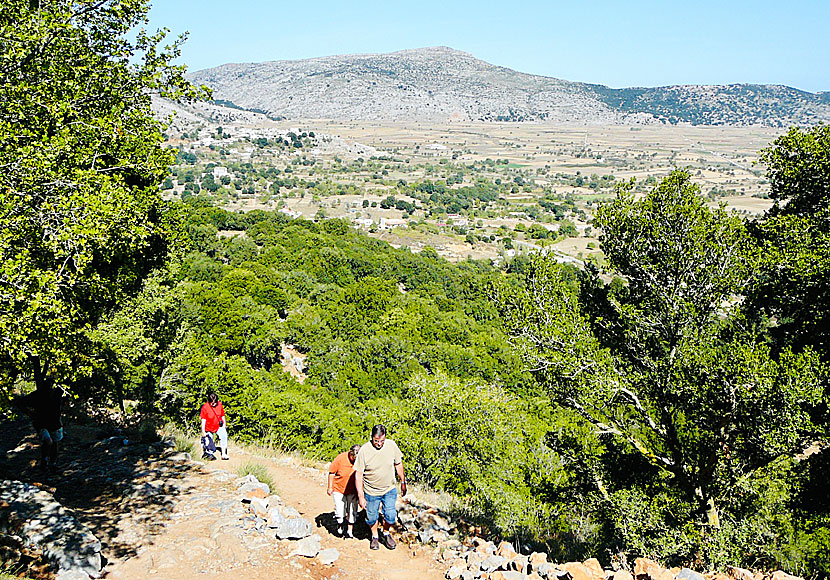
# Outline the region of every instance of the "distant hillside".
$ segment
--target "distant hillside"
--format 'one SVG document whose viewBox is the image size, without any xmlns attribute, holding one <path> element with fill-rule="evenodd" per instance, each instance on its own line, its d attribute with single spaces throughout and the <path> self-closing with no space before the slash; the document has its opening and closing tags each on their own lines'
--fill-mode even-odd
<svg viewBox="0 0 830 580">
<path fill-rule="evenodd" d="M 720 125 L 811 125 L 821 121 L 830 122 L 830 93 L 810 93 L 778 85 L 679 86 L 617 89 L 522 73 L 482 61 L 469 54 L 442 46 L 382 54 L 346 55 L 301 60 L 243 64 L 228 64 L 192 73 L 191 80 L 213 87 L 215 99 L 272 117 L 420 121 L 440 121 L 455 120 L 565 122 L 600 124 L 682 123 Z"/>
</svg>

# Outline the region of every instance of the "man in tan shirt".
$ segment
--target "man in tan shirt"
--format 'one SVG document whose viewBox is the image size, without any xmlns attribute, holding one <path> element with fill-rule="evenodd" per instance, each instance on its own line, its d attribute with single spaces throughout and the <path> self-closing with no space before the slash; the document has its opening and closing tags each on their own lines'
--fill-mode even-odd
<svg viewBox="0 0 830 580">
<path fill-rule="evenodd" d="M 370 549 L 379 550 L 378 523 L 379 511 L 382 505 L 383 517 L 384 543 L 388 549 L 395 549 L 396 542 L 389 533 L 390 527 L 396 523 L 396 504 L 398 493 L 396 485 L 396 473 L 401 483 L 401 496 L 406 495 L 407 489 L 402 460 L 402 454 L 395 441 L 386 439 L 386 428 L 382 425 L 375 425 L 372 430 L 370 441 L 361 446 L 354 465 L 356 489 L 360 507 L 366 510 L 367 523 L 371 529 L 371 537 Z"/>
</svg>

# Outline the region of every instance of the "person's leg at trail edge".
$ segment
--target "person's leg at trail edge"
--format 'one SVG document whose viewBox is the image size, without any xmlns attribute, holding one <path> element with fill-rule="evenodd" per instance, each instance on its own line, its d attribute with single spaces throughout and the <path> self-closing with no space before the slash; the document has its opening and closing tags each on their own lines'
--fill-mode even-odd
<svg viewBox="0 0 830 580">
<path fill-rule="evenodd" d="M 347 527 L 345 537 L 350 538 L 354 538 L 353 528 L 356 521 L 358 504 L 357 496 L 354 494 L 344 496 L 346 517 Z"/>
<path fill-rule="evenodd" d="M 393 488 L 382 496 L 383 512 L 383 517 L 384 543 L 388 549 L 395 549 L 397 544 L 390 534 L 390 529 L 396 522 L 396 504 L 398 493 L 397 488 Z"/>
<path fill-rule="evenodd" d="M 51 468 L 56 470 L 57 464 L 59 447 L 59 443 L 63 438 L 63 429 L 62 427 L 57 430 L 50 433 L 51 440 L 50 455 Z"/>
<path fill-rule="evenodd" d="M 331 496 L 334 502 L 334 506 L 335 508 L 334 513 L 337 524 L 337 535 L 340 536 L 344 535 L 344 517 L 346 509 L 343 493 L 333 491 Z"/>
<path fill-rule="evenodd" d="M 378 524 L 379 526 L 378 518 L 381 501 L 381 496 L 373 496 L 366 493 L 366 512 L 367 524 L 370 528 L 371 534 L 370 547 L 373 551 L 379 549 Z"/>
<path fill-rule="evenodd" d="M 228 447 L 228 433 L 226 427 L 223 425 L 219 427 L 217 433 L 218 437 L 221 451 L 221 455 L 223 460 L 229 460 Z"/>
<path fill-rule="evenodd" d="M 40 466 L 47 469 L 49 466 L 50 458 L 52 454 L 52 439 L 49 430 L 44 428 L 39 430 L 38 434 L 40 441 L 40 449 L 41 455 Z"/>
</svg>

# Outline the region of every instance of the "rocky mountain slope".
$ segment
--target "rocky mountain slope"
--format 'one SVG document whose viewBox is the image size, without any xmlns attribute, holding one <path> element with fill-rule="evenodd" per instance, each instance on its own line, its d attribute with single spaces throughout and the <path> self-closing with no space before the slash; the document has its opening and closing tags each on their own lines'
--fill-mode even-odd
<svg viewBox="0 0 830 580">
<path fill-rule="evenodd" d="M 318 118 L 344 120 L 435 121 L 521 121 L 604 124 L 681 123 L 712 125 L 811 125 L 821 121 L 830 122 L 830 93 L 815 94 L 777 85 L 679 86 L 617 89 L 528 74 L 490 64 L 465 53 L 443 46 L 380 54 L 346 55 L 300 60 L 225 65 L 192 73 L 191 80 L 213 87 L 215 99 L 229 105 L 282 118 Z"/>
</svg>

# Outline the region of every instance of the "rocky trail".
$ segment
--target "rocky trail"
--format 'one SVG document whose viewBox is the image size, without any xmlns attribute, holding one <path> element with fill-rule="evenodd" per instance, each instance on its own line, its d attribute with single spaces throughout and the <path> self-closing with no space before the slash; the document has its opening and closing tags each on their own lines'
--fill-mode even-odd
<svg viewBox="0 0 830 580">
<path fill-rule="evenodd" d="M 63 447 L 60 472 L 50 475 L 37 468 L 38 444 L 26 421 L 5 424 L 0 431 L 0 479 L 23 481 L 49 493 L 99 539 L 103 578 L 150 578 L 183 580 L 214 575 L 251 580 L 283 578 L 410 579 L 443 579 L 446 569 L 425 546 L 410 547 L 401 542 L 396 550 L 370 551 L 366 526 L 356 526 L 357 539 L 345 539 L 335 536 L 331 500 L 325 492 L 326 474 L 321 468 L 310 467 L 290 456 L 269 457 L 231 445 L 231 460 L 205 463 L 191 460 L 184 452 L 177 452 L 170 439 L 149 443 L 130 440 L 127 434 L 109 434 L 100 427 L 69 426 Z M 249 461 L 265 466 L 283 503 L 313 523 L 313 534 L 320 536 L 320 549 L 336 548 L 338 557 L 329 565 L 317 558 L 292 555 L 299 542 L 279 539 L 252 514 L 250 504 L 240 500 L 238 468 Z M 30 576 L 47 575 L 42 566 L 38 567 L 30 548 L 5 543 L 0 554 L 5 562 L 17 558 L 31 561 Z"/>
</svg>

